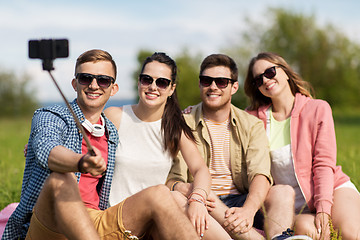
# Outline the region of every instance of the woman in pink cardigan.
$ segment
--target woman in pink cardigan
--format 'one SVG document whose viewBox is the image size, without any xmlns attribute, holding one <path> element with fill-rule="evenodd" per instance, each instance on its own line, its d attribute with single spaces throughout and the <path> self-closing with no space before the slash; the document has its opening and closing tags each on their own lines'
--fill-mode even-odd
<svg viewBox="0 0 360 240">
<path fill-rule="evenodd" d="M 294 72 L 282 57 L 273 53 L 264 52 L 259 54 L 250 61 L 244 86 L 245 92 L 252 102 L 247 111 L 263 120 L 269 138 L 272 163 L 272 173 L 275 183 L 291 185 L 296 193 L 295 210 L 297 214 L 294 226 L 295 234 L 306 234 L 315 239 L 329 239 L 329 220 L 331 219 L 335 228 L 340 230 L 343 239 L 360 239 L 360 194 L 347 175 L 343 173 L 340 166 L 336 166 L 336 140 L 331 108 L 327 102 L 320 100 L 313 99 L 309 91 L 310 85 Z"/>
</svg>

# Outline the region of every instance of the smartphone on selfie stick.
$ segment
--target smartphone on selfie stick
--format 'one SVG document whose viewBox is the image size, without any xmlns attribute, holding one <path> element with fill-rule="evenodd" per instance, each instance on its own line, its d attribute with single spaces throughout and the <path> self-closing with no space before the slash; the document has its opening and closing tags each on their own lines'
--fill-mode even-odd
<svg viewBox="0 0 360 240">
<path fill-rule="evenodd" d="M 29 58 L 34 59 L 42 59 L 42 64 L 43 70 L 48 71 L 54 83 L 61 95 L 72 115 L 75 121 L 77 126 L 81 132 L 86 142 L 87 148 L 90 155 L 94 156 L 96 155 L 90 142 L 80 122 L 60 88 L 52 74 L 51 71 L 54 70 L 53 64 L 53 60 L 57 58 L 67 58 L 69 55 L 69 43 L 67 39 L 43 39 L 39 40 L 29 40 Z"/>
</svg>

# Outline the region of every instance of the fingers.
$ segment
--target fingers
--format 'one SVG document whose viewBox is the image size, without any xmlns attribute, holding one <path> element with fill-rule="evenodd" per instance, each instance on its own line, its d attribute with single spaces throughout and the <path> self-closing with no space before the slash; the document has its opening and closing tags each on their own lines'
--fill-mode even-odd
<svg viewBox="0 0 360 240">
<path fill-rule="evenodd" d="M 206 207 L 209 212 L 213 211 L 214 210 L 216 206 L 215 202 L 209 201 L 207 199 L 206 203 Z"/>
<path fill-rule="evenodd" d="M 225 218 L 227 218 L 233 214 L 235 213 L 236 208 L 232 207 L 234 208 L 230 208 L 225 211 Z"/>
<path fill-rule="evenodd" d="M 94 156 L 86 155 L 84 158 L 83 168 L 89 173 L 93 176 L 96 176 L 102 174 L 106 169 L 106 164 L 105 160 L 101 157 L 101 155 Z"/>
<path fill-rule="evenodd" d="M 225 227 L 226 230 L 233 233 L 240 233 L 242 234 L 247 232 L 251 229 L 252 225 L 247 219 L 242 219 L 238 218 L 233 221 L 227 224 Z"/>
</svg>

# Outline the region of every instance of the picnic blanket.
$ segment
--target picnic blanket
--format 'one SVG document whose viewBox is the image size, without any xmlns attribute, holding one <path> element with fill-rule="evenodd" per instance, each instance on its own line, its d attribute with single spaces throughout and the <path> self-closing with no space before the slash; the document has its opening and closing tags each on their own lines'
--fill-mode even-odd
<svg viewBox="0 0 360 240">
<path fill-rule="evenodd" d="M 8 205 L 3 209 L 1 210 L 0 215 L 0 238 L 1 238 L 5 228 L 7 222 L 9 218 L 13 212 L 16 208 L 19 203 L 12 203 Z"/>
</svg>

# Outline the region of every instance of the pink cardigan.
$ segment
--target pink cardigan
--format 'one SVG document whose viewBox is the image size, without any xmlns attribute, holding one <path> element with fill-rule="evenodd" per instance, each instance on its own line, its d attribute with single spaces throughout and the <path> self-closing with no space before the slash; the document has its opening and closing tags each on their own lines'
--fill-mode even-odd
<svg viewBox="0 0 360 240">
<path fill-rule="evenodd" d="M 333 190 L 350 179 L 347 175 L 343 173 L 340 166 L 336 166 L 336 141 L 334 125 L 331 108 L 328 103 L 322 100 L 313 99 L 297 93 L 295 97 L 295 103 L 291 115 L 290 127 L 291 141 L 291 146 L 296 177 L 311 212 L 324 212 L 331 215 L 331 209 L 333 202 Z M 266 126 L 266 111 L 270 106 L 261 106 L 257 111 L 247 111 L 251 114 L 256 116 L 262 120 Z"/>
</svg>

